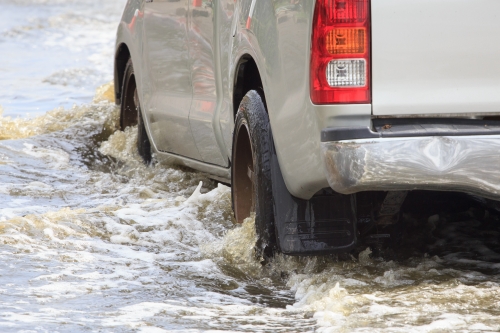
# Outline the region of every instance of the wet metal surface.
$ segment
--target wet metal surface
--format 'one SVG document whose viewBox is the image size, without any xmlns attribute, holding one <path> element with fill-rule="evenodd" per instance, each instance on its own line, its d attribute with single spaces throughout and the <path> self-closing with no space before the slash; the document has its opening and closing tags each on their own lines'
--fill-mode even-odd
<svg viewBox="0 0 500 333">
<path fill-rule="evenodd" d="M 475 136 L 433 136 L 402 138 L 384 138 L 349 140 L 334 142 L 323 142 L 322 146 L 329 183 L 332 188 L 338 192 L 348 194 L 360 191 L 378 190 L 391 191 L 420 189 L 429 190 L 459 190 L 496 199 L 500 199 L 500 172 L 497 166 L 500 162 L 500 158 L 497 153 L 500 148 L 500 135 L 477 135 Z"/>
</svg>

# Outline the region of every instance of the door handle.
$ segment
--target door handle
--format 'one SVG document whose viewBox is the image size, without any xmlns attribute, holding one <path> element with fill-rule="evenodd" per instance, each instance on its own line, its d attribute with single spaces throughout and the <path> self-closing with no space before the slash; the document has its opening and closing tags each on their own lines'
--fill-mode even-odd
<svg viewBox="0 0 500 333">
<path fill-rule="evenodd" d="M 151 3 L 154 1 L 152 0 L 145 0 L 146 3 Z"/>
</svg>

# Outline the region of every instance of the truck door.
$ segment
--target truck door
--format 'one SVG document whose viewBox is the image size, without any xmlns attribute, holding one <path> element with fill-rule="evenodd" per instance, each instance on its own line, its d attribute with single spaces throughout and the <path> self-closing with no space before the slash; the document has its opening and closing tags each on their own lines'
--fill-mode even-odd
<svg viewBox="0 0 500 333">
<path fill-rule="evenodd" d="M 217 0 L 190 0 L 189 9 L 189 23 L 188 34 L 191 63 L 191 67 L 193 94 L 193 100 L 189 117 L 190 124 L 195 141 L 203 161 L 209 163 L 223 166 L 227 166 L 228 160 L 224 158 L 221 152 L 221 143 L 218 142 L 216 135 L 216 123 L 215 118 L 218 107 L 218 93 L 217 84 L 218 68 L 216 62 L 217 58 L 215 52 L 217 52 L 215 33 L 217 25 L 217 17 L 216 13 L 218 2 Z M 226 31 L 224 33 L 230 33 Z"/>
<path fill-rule="evenodd" d="M 500 112 L 500 0 L 372 0 L 371 4 L 372 10 L 372 106 L 374 115 L 441 114 L 485 112 Z"/>
<path fill-rule="evenodd" d="M 144 47 L 143 52 L 144 70 L 144 96 L 149 124 L 154 142 L 158 150 L 177 154 L 196 159 L 201 159 L 193 138 L 189 124 L 189 114 L 192 98 L 192 86 L 189 54 L 187 42 L 187 20 L 188 0 L 145 0 L 144 9 Z"/>
</svg>

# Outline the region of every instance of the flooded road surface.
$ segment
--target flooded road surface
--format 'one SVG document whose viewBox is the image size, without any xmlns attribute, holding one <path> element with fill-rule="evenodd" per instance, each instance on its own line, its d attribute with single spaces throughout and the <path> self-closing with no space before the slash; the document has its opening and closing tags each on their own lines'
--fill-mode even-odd
<svg viewBox="0 0 500 333">
<path fill-rule="evenodd" d="M 264 266 L 253 257 L 252 247 L 255 237 L 251 218 L 241 226 L 233 225 L 229 188 L 208 179 L 205 175 L 171 166 L 144 167 L 133 148 L 137 129 L 117 130 L 117 109 L 110 100 L 112 86 L 104 85 L 95 93 L 97 86 L 110 81 L 111 65 L 96 70 L 96 75 L 72 70 L 80 66 L 66 59 L 60 48 L 46 46 L 42 55 L 52 54 L 51 64 L 43 70 L 67 73 L 68 82 L 83 82 L 58 86 L 46 82 L 30 54 L 16 53 L 22 43 L 45 38 L 47 21 L 57 17 L 84 18 L 84 22 L 70 27 L 84 36 L 95 22 L 91 19 L 101 4 L 107 11 L 100 21 L 112 37 L 124 1 L 0 0 L 2 10 L 13 15 L 2 24 L 0 50 L 13 44 L 12 59 L 1 58 L 9 79 L 1 78 L 15 98 L 1 91 L 0 102 L 6 109 L 0 122 L 0 332 L 495 332 L 500 331 L 500 221 L 495 209 L 488 210 L 468 197 L 451 194 L 411 193 L 404 209 L 403 220 L 407 228 L 400 247 L 376 257 L 368 249 L 354 255 L 301 258 L 278 256 Z M 111 58 L 112 38 L 90 39 L 78 39 L 82 48 L 88 43 Z M 13 33 L 34 21 L 38 22 L 27 36 L 21 38 Z M 27 67 L 16 75 L 8 64 L 11 60 Z M 40 110 L 35 117 L 23 116 L 27 111 Z M 72 107 L 60 102 L 82 100 Z M 87 51 L 75 52 L 88 61 Z M 37 78 L 26 86 L 32 74 Z M 95 98 L 87 97 L 90 87 Z M 71 13 L 72 6 L 82 12 Z"/>
<path fill-rule="evenodd" d="M 91 100 L 97 86 L 112 80 L 113 56 L 113 45 L 116 33 L 116 27 L 127 0 L 0 0 L 1 19 L 0 24 L 0 102 L 5 115 L 23 116 L 28 113 L 32 115 L 40 115 L 59 106 L 68 108 Z"/>
</svg>

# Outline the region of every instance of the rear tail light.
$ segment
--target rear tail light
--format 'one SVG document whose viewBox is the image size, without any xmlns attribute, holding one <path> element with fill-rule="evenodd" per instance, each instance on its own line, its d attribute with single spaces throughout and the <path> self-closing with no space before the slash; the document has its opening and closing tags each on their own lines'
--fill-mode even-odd
<svg viewBox="0 0 500 333">
<path fill-rule="evenodd" d="M 370 0 L 317 0 L 314 16 L 312 38 L 310 77 L 311 100 L 315 104 L 353 103 L 371 103 L 371 96 L 369 71 L 370 61 Z"/>
</svg>

